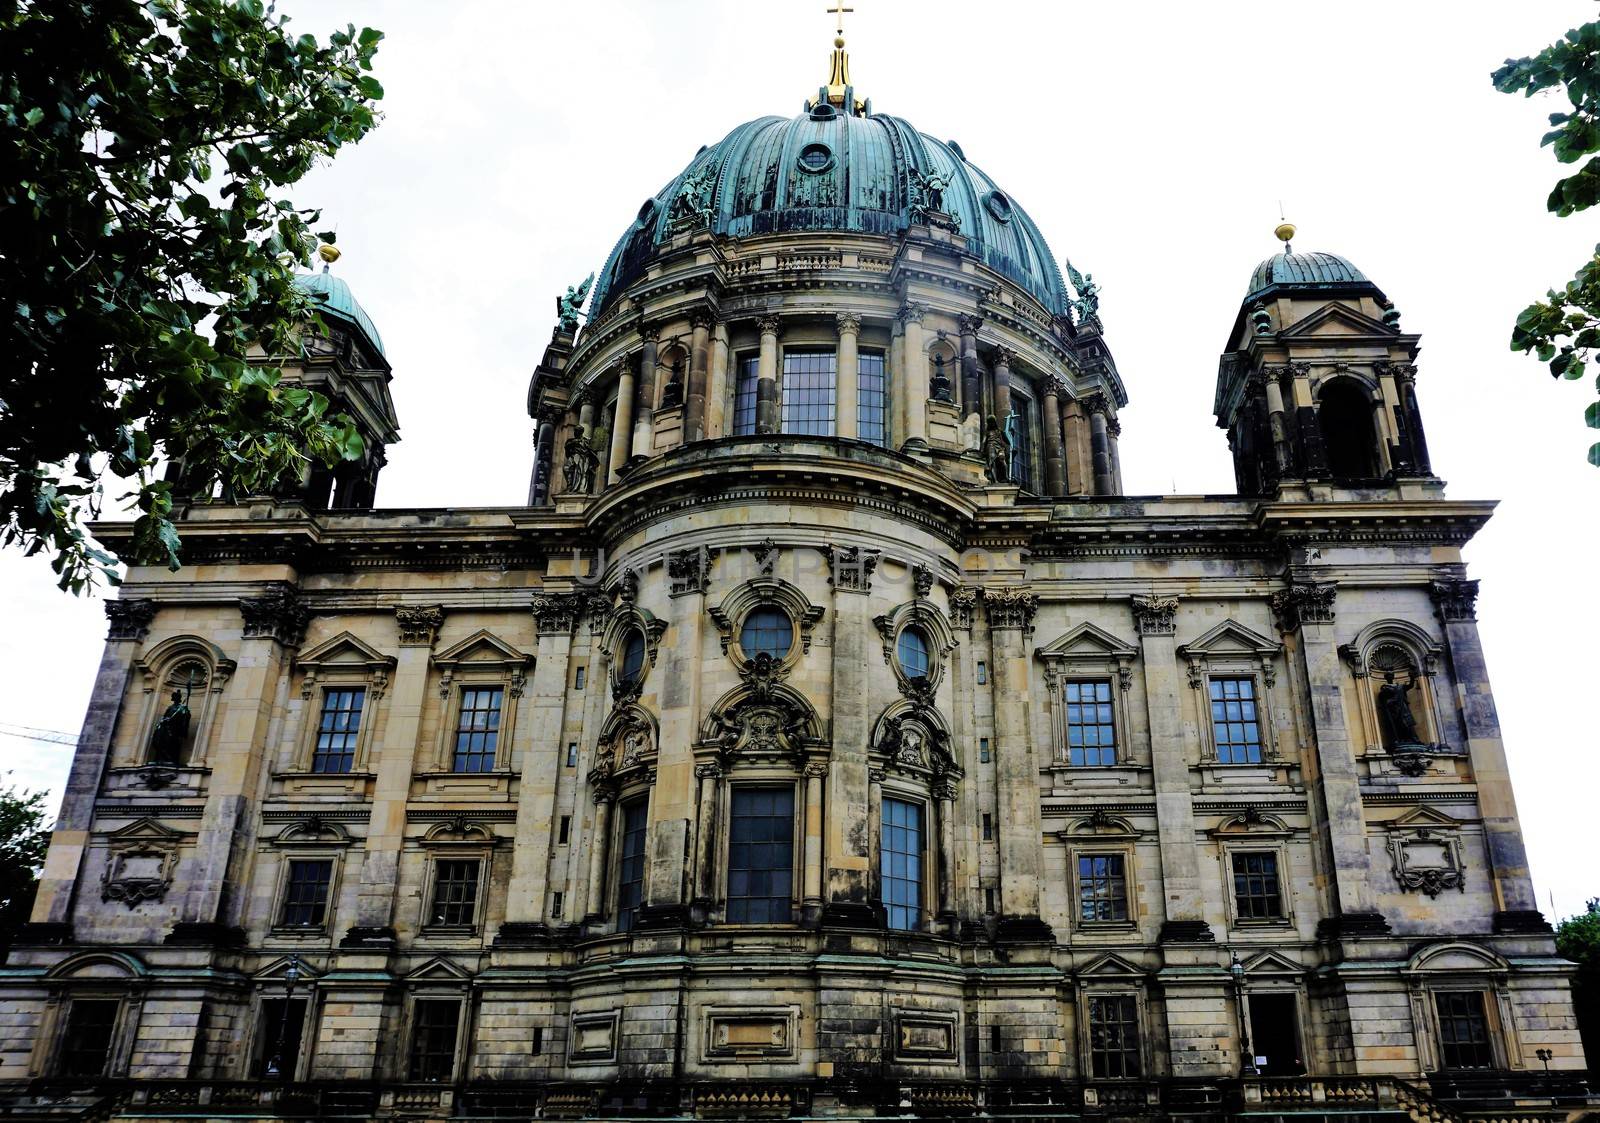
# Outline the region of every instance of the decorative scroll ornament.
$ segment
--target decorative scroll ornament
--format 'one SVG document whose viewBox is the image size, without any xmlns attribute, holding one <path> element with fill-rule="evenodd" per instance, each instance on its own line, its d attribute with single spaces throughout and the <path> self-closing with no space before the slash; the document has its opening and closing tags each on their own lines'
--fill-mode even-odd
<svg viewBox="0 0 1600 1123">
<path fill-rule="evenodd" d="M 163 899 L 172 883 L 181 836 L 150 819 L 141 819 L 114 833 L 110 838 L 101 888 L 102 900 L 121 901 L 131 909 L 146 901 L 155 901 Z"/>
<path fill-rule="evenodd" d="M 597 590 L 588 594 L 583 600 L 584 610 L 588 618 L 591 636 L 598 636 L 604 631 L 612 611 L 612 599 L 604 593 Z"/>
<path fill-rule="evenodd" d="M 1306 624 L 1332 624 L 1335 619 L 1336 584 L 1329 582 L 1296 581 L 1287 588 L 1273 593 L 1269 602 L 1281 632 L 1289 632 Z"/>
<path fill-rule="evenodd" d="M 925 600 L 929 595 L 934 585 L 934 572 L 932 567 L 918 563 L 911 567 L 914 591 L 916 598 Z"/>
<path fill-rule="evenodd" d="M 763 540 L 751 549 L 751 554 L 756 563 L 758 576 L 770 578 L 774 576 L 776 564 L 779 553 L 779 548 L 770 537 Z"/>
<path fill-rule="evenodd" d="M 1465 869 L 1464 852 L 1458 833 L 1460 823 L 1449 816 L 1425 806 L 1407 813 L 1389 824 L 1389 845 L 1393 874 L 1401 887 L 1408 891 L 1419 891 L 1432 898 L 1449 889 L 1465 892 Z"/>
<path fill-rule="evenodd" d="M 836 547 L 830 544 L 819 548 L 828 563 L 830 584 L 837 589 L 844 591 L 867 593 L 871 591 L 871 581 L 881 555 L 881 551 L 869 550 L 854 546 Z"/>
<path fill-rule="evenodd" d="M 1131 607 L 1139 635 L 1174 635 L 1176 630 L 1175 616 L 1179 601 L 1173 597 L 1135 595 L 1131 599 Z"/>
<path fill-rule="evenodd" d="M 1447 579 L 1430 582 L 1430 594 L 1435 603 L 1436 609 L 1442 621 L 1447 622 L 1476 621 L 1475 606 L 1479 588 L 1479 581 L 1464 579 Z"/>
<path fill-rule="evenodd" d="M 985 587 L 981 592 L 990 627 L 994 630 L 1018 629 L 1031 634 L 1039 602 L 1037 595 L 1026 589 L 1018 587 L 991 588 Z"/>
<path fill-rule="evenodd" d="M 602 729 L 595 764 L 588 774 L 588 781 L 592 788 L 604 787 L 613 792 L 618 784 L 636 775 L 648 776 L 652 773 L 657 753 L 657 738 L 654 720 L 645 710 L 631 703 L 615 707 Z"/>
<path fill-rule="evenodd" d="M 243 621 L 243 636 L 271 638 L 289 647 L 296 647 L 302 640 L 311 614 L 299 599 L 294 587 L 286 583 L 274 583 L 263 596 L 243 598 L 238 602 Z"/>
<path fill-rule="evenodd" d="M 108 640 L 144 640 L 156 611 L 155 603 L 147 599 L 118 599 L 104 602 L 104 607 L 108 620 Z"/>
<path fill-rule="evenodd" d="M 817 739 L 814 712 L 801 695 L 786 685 L 788 667 L 764 651 L 746 661 L 740 670 L 742 685 L 714 708 L 702 729 L 702 743 L 712 746 L 724 768 L 737 759 L 770 762 L 785 761 L 797 766 L 805 760 L 807 748 Z"/>
<path fill-rule="evenodd" d="M 432 647 L 444 618 L 444 609 L 438 605 L 423 606 L 398 606 L 395 611 L 399 632 L 399 642 L 401 646 Z"/>
</svg>

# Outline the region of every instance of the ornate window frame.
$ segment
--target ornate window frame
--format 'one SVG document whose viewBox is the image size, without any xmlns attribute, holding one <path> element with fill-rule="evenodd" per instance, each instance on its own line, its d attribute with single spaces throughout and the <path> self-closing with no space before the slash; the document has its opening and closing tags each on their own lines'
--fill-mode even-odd
<svg viewBox="0 0 1600 1123">
<path fill-rule="evenodd" d="M 739 636 L 747 616 L 759 607 L 775 607 L 788 616 L 794 629 L 794 640 L 788 653 L 782 660 L 772 660 L 785 671 L 793 668 L 810 650 L 815 626 L 823 617 L 826 610 L 813 604 L 799 588 L 781 579 L 762 577 L 745 582 L 731 590 L 719 605 L 707 609 L 719 633 L 722 652 L 741 670 L 754 660 L 740 646 Z"/>
<path fill-rule="evenodd" d="M 70 1007 L 74 1000 L 113 1001 L 119 1004 L 101 1078 L 123 1077 L 128 1073 L 142 1015 L 144 987 L 148 974 L 140 960 L 127 953 L 103 951 L 81 952 L 50 968 L 45 975 L 50 988 L 29 1064 L 31 1073 L 58 1076 L 65 1062 L 66 1038 L 70 1023 Z M 75 1076 L 75 1080 L 94 1079 Z"/>
<path fill-rule="evenodd" d="M 510 775 L 519 700 L 524 691 L 532 658 L 484 629 L 478 631 L 431 658 L 438 671 L 438 691 L 442 703 L 432 773 L 462 779 Z M 461 708 L 463 689 L 503 687 L 502 705 L 493 769 L 483 772 L 461 773 L 454 769 L 454 741 Z"/>
<path fill-rule="evenodd" d="M 376 717 L 376 704 L 383 698 L 397 661 L 395 657 L 382 654 L 348 631 L 344 631 L 295 659 L 295 670 L 301 677 L 299 694 L 302 701 L 300 726 L 291 770 L 298 776 L 348 776 L 365 774 L 367 768 Z M 343 773 L 315 773 L 312 768 L 323 703 L 328 691 L 360 686 L 366 690 L 351 771 Z"/>
<path fill-rule="evenodd" d="M 1187 663 L 1188 684 L 1198 693 L 1197 707 L 1202 766 L 1220 769 L 1248 769 L 1281 768 L 1288 764 L 1279 751 L 1280 716 L 1277 712 L 1277 665 L 1283 650 L 1281 644 L 1229 618 L 1193 640 L 1175 648 L 1179 657 Z M 1249 678 L 1254 682 L 1258 725 L 1263 754 L 1260 762 L 1221 762 L 1218 757 L 1211 715 L 1210 684 L 1214 679 Z"/>
<path fill-rule="evenodd" d="M 310 815 L 304 819 L 288 824 L 269 843 L 279 853 L 268 926 L 274 937 L 322 939 L 335 929 L 335 922 L 344 871 L 344 852 L 354 843 L 347 830 L 339 824 Z M 290 925 L 282 922 L 289 884 L 290 862 L 308 860 L 330 861 L 331 869 L 324 919 L 320 925 Z"/>
<path fill-rule="evenodd" d="M 418 926 L 418 937 L 428 939 L 477 939 L 488 926 L 489 890 L 493 877 L 493 854 L 502 841 L 488 825 L 458 815 L 453 819 L 433 825 L 417 843 L 425 855 L 426 866 L 421 900 L 422 912 Z M 431 919 L 436 894 L 439 862 L 445 860 L 477 860 L 479 867 L 473 916 L 470 924 L 437 923 Z"/>
<path fill-rule="evenodd" d="M 611 593 L 619 601 L 607 614 L 599 631 L 598 650 L 606 669 L 613 699 L 619 706 L 637 700 L 642 693 L 644 684 L 658 661 L 660 640 L 667 629 L 667 623 L 637 605 L 638 573 L 632 570 L 625 570 Z M 620 678 L 623 661 L 623 646 L 628 635 L 636 630 L 642 635 L 644 642 L 644 657 L 638 679 L 630 682 Z"/>
<path fill-rule="evenodd" d="M 1384 824 L 1391 861 L 1391 872 L 1401 892 L 1422 892 L 1432 899 L 1450 888 L 1464 894 L 1466 879 L 1465 849 L 1459 831 L 1467 823 L 1426 805 L 1421 805 Z M 1424 854 L 1435 860 L 1423 861 Z"/>
<path fill-rule="evenodd" d="M 143 699 L 134 742 L 126 748 L 125 762 L 133 768 L 151 767 L 148 757 L 150 737 L 160 716 L 166 707 L 166 691 L 183 684 L 176 678 L 177 672 L 186 665 L 198 663 L 206 670 L 206 678 L 195 687 L 200 706 L 190 699 L 191 718 L 189 755 L 179 769 L 207 770 L 207 755 L 222 706 L 222 696 L 238 665 L 219 646 L 199 636 L 184 634 L 170 637 L 144 651 L 132 667 L 140 680 Z"/>
<path fill-rule="evenodd" d="M 250 977 L 252 986 L 249 998 L 251 1016 L 243 1056 L 246 1067 L 240 1075 L 247 1079 L 254 1079 L 253 1071 L 255 1060 L 276 1043 L 265 1039 L 267 1023 L 265 1012 L 265 1003 L 284 998 L 283 974 L 289 963 L 289 956 L 280 956 Z M 300 982 L 306 988 L 303 993 L 297 990 L 293 998 L 304 1003 L 305 1013 L 297 1051 L 285 1079 L 294 1081 L 307 1078 L 314 1058 L 318 1014 L 320 973 L 302 959 L 299 964 Z"/>
<path fill-rule="evenodd" d="M 1124 938 L 1139 928 L 1139 896 L 1137 848 L 1143 834 L 1126 818 L 1099 810 L 1072 822 L 1055 836 L 1065 845 L 1069 930 L 1080 935 L 1111 934 Z M 1125 901 L 1127 916 L 1124 920 L 1086 921 L 1082 919 L 1081 887 L 1078 875 L 1079 856 L 1113 854 L 1121 856 L 1124 862 Z"/>
<path fill-rule="evenodd" d="M 913 579 L 927 583 L 926 588 L 918 587 L 919 595 L 874 618 L 873 622 L 880 635 L 885 663 L 891 668 L 901 692 L 909 697 L 917 689 L 930 695 L 939 688 L 949 665 L 951 655 L 959 644 L 947 616 L 925 594 L 931 590 L 931 572 L 913 573 Z M 929 668 L 921 686 L 902 667 L 897 650 L 901 634 L 911 626 L 919 627 L 929 642 Z"/>
<path fill-rule="evenodd" d="M 793 769 L 759 763 L 740 768 L 731 776 L 724 774 L 718 818 L 718 853 L 716 863 L 716 895 L 715 907 L 721 923 L 767 929 L 794 925 L 799 918 L 804 895 L 805 803 L 805 786 L 803 774 Z M 727 921 L 729 886 L 733 803 L 735 794 L 740 789 L 790 790 L 792 799 L 790 917 L 787 921 L 769 922 Z"/>
<path fill-rule="evenodd" d="M 120 901 L 131 911 L 146 902 L 157 902 L 164 899 L 173 882 L 183 843 L 194 835 L 175 831 L 147 816 L 106 834 L 104 865 L 101 881 L 101 900 Z"/>
<path fill-rule="evenodd" d="M 1280 939 L 1282 930 L 1295 928 L 1294 898 L 1290 868 L 1289 842 L 1296 832 L 1278 816 L 1248 809 L 1226 818 L 1210 831 L 1219 865 L 1226 920 L 1229 930 L 1238 934 L 1262 931 L 1275 933 L 1272 939 Z M 1239 916 L 1234 883 L 1233 856 L 1238 853 L 1271 853 L 1276 857 L 1280 915 L 1268 918 L 1249 918 Z"/>
<path fill-rule="evenodd" d="M 1152 1072 L 1153 1047 L 1150 1012 L 1145 973 L 1129 961 L 1114 953 L 1108 952 L 1084 967 L 1078 974 L 1074 1008 L 1076 1027 L 1078 1070 L 1087 1084 L 1113 1084 L 1149 1080 Z M 1092 1045 L 1089 1013 L 1091 999 L 1111 995 L 1133 997 L 1138 1021 L 1140 1074 L 1120 1077 L 1099 1077 L 1092 1074 Z M 1095 1106 L 1093 1088 L 1085 1087 L 1085 1106 Z"/>
<path fill-rule="evenodd" d="M 1445 651 L 1441 642 L 1420 626 L 1403 619 L 1383 619 L 1365 626 L 1350 643 L 1339 646 L 1339 653 L 1347 663 L 1355 682 L 1366 757 L 1384 773 L 1420 776 L 1430 771 L 1453 773 L 1453 768 L 1447 761 L 1442 768 L 1434 766 L 1433 757 L 1465 755 L 1445 744 L 1445 714 L 1439 702 L 1438 675 Z M 1427 752 L 1415 753 L 1394 753 L 1386 746 L 1381 715 L 1377 708 L 1372 657 L 1384 646 L 1398 647 L 1413 663 L 1417 688 L 1421 693 L 1421 705 L 1413 708 L 1413 713 L 1420 709 Z"/>
<path fill-rule="evenodd" d="M 1035 650 L 1035 657 L 1041 661 L 1046 687 L 1046 705 L 1050 720 L 1052 757 L 1049 767 L 1081 772 L 1088 768 L 1123 768 L 1134 766 L 1131 735 L 1132 721 L 1130 698 L 1133 682 L 1133 665 L 1139 654 L 1136 647 L 1093 623 L 1085 622 L 1074 627 L 1053 641 Z M 1072 766 L 1067 741 L 1065 687 L 1068 681 L 1108 681 L 1113 683 L 1113 711 L 1116 763 L 1112 765 Z"/>
<path fill-rule="evenodd" d="M 464 1065 L 468 1060 L 466 1049 L 471 1037 L 474 1007 L 471 1001 L 471 976 L 454 963 L 437 957 L 407 976 L 408 991 L 405 997 L 403 1034 L 404 1048 L 401 1054 L 401 1080 L 411 1084 L 411 1068 L 417 1028 L 417 1006 L 419 1002 L 436 1001 L 453 1001 L 459 1005 L 450 1079 L 437 1082 L 442 1088 L 460 1079 Z"/>
<path fill-rule="evenodd" d="M 1510 965 L 1494 951 L 1471 942 L 1446 940 L 1417 949 L 1401 973 L 1407 983 L 1417 1040 L 1418 1068 L 1425 1073 L 1445 1071 L 1435 995 L 1442 992 L 1481 992 L 1495 1069 L 1517 1069 L 1525 1066 L 1509 990 Z"/>
</svg>

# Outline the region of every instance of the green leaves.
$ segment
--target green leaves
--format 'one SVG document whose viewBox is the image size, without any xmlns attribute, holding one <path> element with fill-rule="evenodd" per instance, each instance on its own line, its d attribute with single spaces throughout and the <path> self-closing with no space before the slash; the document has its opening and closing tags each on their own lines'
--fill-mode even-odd
<svg viewBox="0 0 1600 1123">
<path fill-rule="evenodd" d="M 1560 88 L 1573 110 L 1549 114 L 1552 129 L 1541 138 L 1562 164 L 1571 164 L 1591 156 L 1578 171 L 1557 181 L 1546 201 L 1547 209 L 1563 218 L 1600 203 L 1600 157 L 1590 155 L 1600 150 L 1600 21 L 1574 29 L 1538 54 L 1508 61 L 1490 77 L 1497 90 L 1508 93 L 1523 92 L 1526 96 Z M 1600 249 L 1562 291 L 1549 291 L 1546 300 L 1529 306 L 1518 315 L 1511 335 L 1511 349 L 1537 355 L 1554 377 L 1574 380 L 1583 377 L 1600 339 Z M 1584 417 L 1589 427 L 1600 428 L 1600 403 L 1590 403 Z M 1600 467 L 1600 443 L 1589 448 L 1588 462 Z"/>
<path fill-rule="evenodd" d="M 286 21 L 260 0 L 23 0 L 0 8 L 0 152 L 0 324 L 0 544 L 55 553 L 60 585 L 75 592 L 116 576 L 116 561 L 92 545 L 84 523 L 101 515 L 107 490 L 138 513 L 127 561 L 178 565 L 182 548 L 172 517 L 175 502 L 194 493 L 263 494 L 304 473 L 309 457 L 331 463 L 364 455 L 358 433 L 317 394 L 285 391 L 258 355 L 299 356 L 301 333 L 316 314 L 292 275 L 310 267 L 316 211 L 297 209 L 280 190 L 375 127 L 382 87 L 369 73 L 382 33 L 348 27 L 327 39 L 289 35 Z M 158 477 L 162 464 L 183 458 L 182 494 Z"/>
</svg>

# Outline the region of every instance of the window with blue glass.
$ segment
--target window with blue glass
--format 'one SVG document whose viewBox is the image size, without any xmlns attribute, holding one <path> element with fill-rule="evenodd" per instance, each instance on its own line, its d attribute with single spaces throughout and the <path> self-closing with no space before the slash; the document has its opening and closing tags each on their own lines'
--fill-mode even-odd
<svg viewBox="0 0 1600 1123">
<path fill-rule="evenodd" d="M 328 689 L 324 693 L 312 763 L 312 771 L 318 773 L 349 773 L 353 768 L 365 696 L 365 688 Z"/>
<path fill-rule="evenodd" d="M 922 914 L 924 882 L 924 818 L 922 804 L 885 797 L 882 806 L 882 824 L 880 848 L 882 891 L 888 926 L 895 929 L 912 930 L 919 928 Z"/>
<path fill-rule="evenodd" d="M 927 637 L 918 627 L 911 626 L 903 629 L 898 638 L 896 651 L 900 667 L 907 678 L 926 678 L 929 674 L 931 664 L 930 649 Z"/>
<path fill-rule="evenodd" d="M 835 429 L 836 390 L 836 354 L 830 350 L 786 350 L 783 355 L 781 397 L 781 426 L 784 433 L 821 436 L 833 436 Z"/>
<path fill-rule="evenodd" d="M 457 723 L 453 763 L 454 771 L 462 773 L 488 772 L 494 768 L 498 744 L 498 735 L 504 691 L 499 687 L 485 688 L 463 688 Z"/>
<path fill-rule="evenodd" d="M 1084 766 L 1103 766 L 1116 764 L 1115 728 L 1112 709 L 1111 684 L 1109 680 L 1068 681 L 1065 685 L 1065 704 L 1068 759 L 1070 764 Z"/>
<path fill-rule="evenodd" d="M 885 357 L 882 352 L 863 351 L 858 354 L 857 371 L 857 432 L 859 440 L 886 447 L 888 442 L 887 411 L 887 375 Z"/>
<path fill-rule="evenodd" d="M 1248 677 L 1211 678 L 1209 690 L 1216 754 L 1219 763 L 1260 763 L 1262 759 L 1262 745 L 1253 679 Z"/>
<path fill-rule="evenodd" d="M 793 627 L 789 616 L 781 610 L 773 607 L 761 607 L 753 610 L 746 617 L 741 628 L 739 641 L 740 647 L 747 658 L 753 659 L 758 655 L 764 653 L 779 661 L 786 658 L 793 647 Z"/>
<path fill-rule="evenodd" d="M 644 635 L 636 628 L 626 634 L 621 645 L 619 675 L 621 682 L 637 682 L 642 677 L 645 659 L 646 647 Z"/>
<path fill-rule="evenodd" d="M 729 838 L 727 920 L 738 923 L 789 923 L 792 919 L 794 796 L 793 788 L 763 788 L 739 787 L 732 791 Z"/>
<path fill-rule="evenodd" d="M 1033 489 L 1031 437 L 1031 421 L 1034 403 L 1025 395 L 1021 394 L 1013 387 L 1011 393 L 1012 414 L 1007 421 L 1007 435 L 1011 443 L 1012 454 L 1011 475 L 1012 481 L 1023 488 Z"/>
<path fill-rule="evenodd" d="M 645 871 L 645 848 L 647 825 L 647 803 L 641 799 L 623 805 L 620 832 L 617 901 L 617 931 L 628 931 L 634 926 L 642 900 Z"/>
<path fill-rule="evenodd" d="M 756 433 L 756 423 L 759 369 L 759 355 L 749 355 L 738 358 L 735 387 L 733 421 L 733 435 L 747 435 Z"/>
</svg>

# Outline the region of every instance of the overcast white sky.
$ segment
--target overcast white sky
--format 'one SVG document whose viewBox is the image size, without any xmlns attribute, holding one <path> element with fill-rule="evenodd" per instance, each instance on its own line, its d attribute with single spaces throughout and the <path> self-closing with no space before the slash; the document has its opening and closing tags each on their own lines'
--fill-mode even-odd
<svg viewBox="0 0 1600 1123">
<path fill-rule="evenodd" d="M 1055 249 L 1101 283 L 1103 321 L 1133 402 L 1122 415 L 1124 472 L 1129 493 L 1231 491 L 1227 445 L 1210 414 L 1216 364 L 1254 263 L 1273 251 L 1279 199 L 1300 230 L 1296 248 L 1345 254 L 1386 291 L 1424 342 L 1419 389 L 1435 466 L 1457 498 L 1500 498 L 1501 509 L 1467 554 L 1483 588 L 1479 613 L 1542 905 L 1568 915 L 1600 891 L 1591 851 L 1600 753 L 1589 692 L 1600 686 L 1593 608 L 1600 471 L 1585 465 L 1587 386 L 1559 383 L 1505 345 L 1517 310 L 1574 271 L 1600 236 L 1600 214 L 1555 220 L 1543 208 L 1558 165 L 1537 145 L 1554 102 L 1495 94 L 1487 74 L 1508 55 L 1533 52 L 1596 10 L 1579 0 L 1500 2 L 1033 3 L 1023 0 L 856 0 L 847 26 L 857 91 L 936 136 L 954 139 L 1034 217 Z M 322 35 L 348 22 L 386 31 L 376 73 L 387 89 L 383 127 L 300 186 L 297 202 L 323 206 L 347 256 L 337 265 L 383 332 L 403 434 L 379 488 L 382 506 L 515 505 L 525 498 L 531 450 L 523 404 L 527 380 L 552 329 L 554 295 L 599 267 L 642 201 L 733 126 L 762 114 L 793 114 L 825 78 L 832 26 L 823 0 L 586 0 L 585 4 L 280 0 L 298 30 Z M 56 593 L 46 565 L 0 556 L 0 721 L 75 732 L 87 701 L 105 630 L 102 606 Z M 19 782 L 60 792 L 71 749 L 0 737 L 0 762 Z"/>
</svg>

